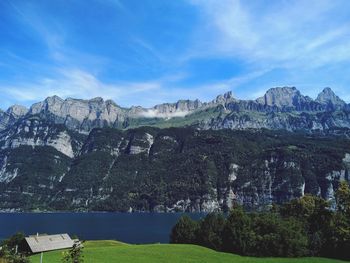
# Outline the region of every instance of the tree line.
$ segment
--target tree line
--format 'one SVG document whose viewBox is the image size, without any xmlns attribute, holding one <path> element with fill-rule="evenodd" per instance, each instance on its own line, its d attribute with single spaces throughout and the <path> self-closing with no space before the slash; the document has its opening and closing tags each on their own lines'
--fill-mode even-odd
<svg viewBox="0 0 350 263">
<path fill-rule="evenodd" d="M 332 209 L 328 202 L 318 196 L 307 195 L 279 206 L 274 205 L 268 211 L 260 212 L 245 212 L 242 207 L 235 205 L 231 211 L 225 215 L 221 213 L 210 213 L 203 219 L 196 221 L 187 216 L 181 217 L 171 231 L 170 243 L 193 244 L 204 246 L 215 250 L 249 256 L 274 257 L 290 257 L 313 256 L 327 257 L 343 259 L 350 259 L 350 190 L 347 182 L 341 182 L 336 194 L 336 209 Z"/>
</svg>

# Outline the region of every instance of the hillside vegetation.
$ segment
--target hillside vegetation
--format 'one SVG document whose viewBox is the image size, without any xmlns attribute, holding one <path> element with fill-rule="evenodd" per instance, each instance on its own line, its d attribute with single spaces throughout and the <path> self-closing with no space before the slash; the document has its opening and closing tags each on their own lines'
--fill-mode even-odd
<svg viewBox="0 0 350 263">
<path fill-rule="evenodd" d="M 87 138 L 65 131 L 63 127 L 56 127 L 58 134 L 53 136 L 61 139 L 70 134 L 70 140 L 80 147 L 67 148 L 63 151 L 75 156 L 70 157 L 50 146 L 20 146 L 16 148 L 0 150 L 0 166 L 5 167 L 3 181 L 0 180 L 0 209 L 41 210 L 108 211 L 196 212 L 229 211 L 234 201 L 249 209 L 257 210 L 275 203 L 280 204 L 307 194 L 317 195 L 329 200 L 334 200 L 334 191 L 338 188 L 339 180 L 349 180 L 350 166 L 350 140 L 343 137 L 333 137 L 281 131 L 255 130 L 238 131 L 224 130 L 199 131 L 192 128 L 172 128 L 164 129 L 145 127 L 124 131 L 108 128 L 92 130 Z M 13 139 L 14 143 L 24 140 L 21 133 L 15 133 Z"/>
</svg>

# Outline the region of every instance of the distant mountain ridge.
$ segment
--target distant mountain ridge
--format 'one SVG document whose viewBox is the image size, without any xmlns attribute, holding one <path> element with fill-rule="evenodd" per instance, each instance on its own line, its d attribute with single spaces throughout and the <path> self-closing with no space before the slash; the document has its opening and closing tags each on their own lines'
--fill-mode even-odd
<svg viewBox="0 0 350 263">
<path fill-rule="evenodd" d="M 260 209 L 275 203 L 282 203 L 308 193 L 320 196 L 334 203 L 334 191 L 341 180 L 350 180 L 350 107 L 329 88 L 324 89 L 315 100 L 303 95 L 294 86 L 269 89 L 265 95 L 255 100 L 241 100 L 234 98 L 231 92 L 220 95 L 210 102 L 202 102 L 198 100 L 181 100 L 176 103 L 159 104 L 151 108 L 133 107 L 124 109 L 112 101 L 95 98 L 90 100 L 64 99 L 54 96 L 34 104 L 29 109 L 16 104 L 5 111 L 0 111 L 0 210 L 72 210 L 145 211 L 167 212 L 180 211 L 209 211 L 228 210 L 236 201 L 249 209 Z"/>
<path fill-rule="evenodd" d="M 278 87 L 269 89 L 263 96 L 254 100 L 240 100 L 233 97 L 232 92 L 228 92 L 209 102 L 202 102 L 198 100 L 180 100 L 175 103 L 166 103 L 157 105 L 151 108 L 145 108 L 138 106 L 127 108 L 121 107 L 111 100 L 104 100 L 100 98 L 94 98 L 90 100 L 73 99 L 71 98 L 63 99 L 57 96 L 48 97 L 43 101 L 34 104 L 28 109 L 22 106 L 14 105 L 5 112 L 0 112 L 0 131 L 9 128 L 16 121 L 34 116 L 50 121 L 56 124 L 63 124 L 69 129 L 84 133 L 88 133 L 93 128 L 111 127 L 124 129 L 145 126 L 167 127 L 176 126 L 195 126 L 202 129 L 218 129 L 227 128 L 234 129 L 257 128 L 296 130 L 323 130 L 335 127 L 340 128 L 350 128 L 350 121 L 349 117 L 350 105 L 341 100 L 330 88 L 326 88 L 319 94 L 315 100 L 303 95 L 294 87 Z"/>
</svg>

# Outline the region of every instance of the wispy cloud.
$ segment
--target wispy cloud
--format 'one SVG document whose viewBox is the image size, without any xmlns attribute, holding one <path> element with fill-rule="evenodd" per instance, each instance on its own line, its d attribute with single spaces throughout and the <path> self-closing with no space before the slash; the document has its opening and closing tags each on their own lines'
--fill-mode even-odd
<svg viewBox="0 0 350 263">
<path fill-rule="evenodd" d="M 50 96 L 57 95 L 63 98 L 71 97 L 75 98 L 90 99 L 94 97 L 102 97 L 106 99 L 112 99 L 125 105 L 124 99 L 130 96 L 140 96 L 145 93 L 149 95 L 156 90 L 160 88 L 160 83 L 154 82 L 140 82 L 126 83 L 110 84 L 100 81 L 97 77 L 90 73 L 76 69 L 72 69 L 68 70 L 64 69 L 57 70 L 56 78 L 42 78 L 32 83 L 21 83 L 13 85 L 0 86 L 0 88 L 4 94 L 15 99 L 20 102 L 31 102 L 38 101 Z"/>
<path fill-rule="evenodd" d="M 11 5 L 14 11 L 14 15 L 17 17 L 17 21 L 21 22 L 25 26 L 33 31 L 40 36 L 45 43 L 55 59 L 55 57 L 60 57 L 59 50 L 63 45 L 65 36 L 65 31 L 62 26 L 61 26 L 52 19 L 48 20 L 43 20 L 39 13 L 36 12 L 35 7 L 29 2 L 19 6 L 14 2 L 7 2 Z"/>
<path fill-rule="evenodd" d="M 17 3 L 8 1 L 11 7 L 12 7 L 13 15 L 19 23 L 21 23 L 23 28 L 25 28 L 32 33 L 32 37 L 36 36 L 46 47 L 46 53 L 51 64 L 67 67 L 65 68 L 80 67 L 84 68 L 84 65 L 94 65 L 95 72 L 110 62 L 108 58 L 96 54 L 83 52 L 82 50 L 72 48 L 67 42 L 69 40 L 73 38 L 69 28 L 63 23 L 59 19 L 43 14 L 44 10 L 40 10 L 37 5 L 31 2 L 21 2 Z M 124 7 L 118 0 L 110 0 L 112 4 L 120 8 Z"/>
<path fill-rule="evenodd" d="M 199 99 L 205 101 L 211 100 L 218 94 L 231 90 L 241 99 L 254 99 L 261 96 L 269 87 L 291 85 L 296 86 L 305 94 L 314 97 L 323 86 L 332 86 L 342 96 L 348 95 L 350 48 L 350 22 L 348 13 L 350 2 L 346 0 L 297 0 L 293 1 L 195 0 L 180 1 L 175 4 L 166 4 L 168 11 L 164 11 L 165 4 L 162 0 L 146 1 L 136 5 L 132 1 L 110 0 L 95 0 L 88 4 L 81 0 L 69 6 L 62 5 L 58 0 L 46 5 L 32 2 L 6 0 L 4 4 L 9 25 L 4 41 L 0 45 L 1 66 L 0 79 L 0 90 L 4 96 L 0 98 L 1 108 L 15 102 L 27 105 L 53 95 L 89 99 L 93 97 L 112 99 L 122 106 L 140 105 L 148 107 L 165 102 L 173 102 L 179 99 Z"/>
<path fill-rule="evenodd" d="M 235 57 L 239 56 L 249 62 L 263 66 L 268 65 L 288 67 L 305 67 L 312 68 L 322 66 L 328 63 L 335 63 L 350 59 L 350 53 L 345 51 L 350 49 L 350 27 L 348 22 L 336 16 L 339 8 L 346 8 L 346 1 L 330 1 L 326 0 L 318 1 L 314 0 L 304 1 L 273 1 L 272 5 L 262 1 L 260 5 L 251 1 L 229 0 L 216 1 L 212 0 L 191 0 L 190 2 L 202 11 L 206 29 L 197 29 L 203 32 L 201 43 L 210 43 L 196 55 L 206 56 L 211 53 L 218 55 Z"/>
<path fill-rule="evenodd" d="M 4 95 L 19 103 L 23 103 L 29 105 L 34 102 L 40 101 L 50 96 L 57 95 L 63 98 L 73 98 L 90 99 L 94 97 L 102 97 L 105 99 L 111 99 L 122 106 L 142 106 L 149 107 L 166 102 L 174 102 L 179 99 L 199 99 L 203 101 L 208 101 L 214 99 L 218 94 L 233 90 L 243 84 L 263 74 L 266 71 L 258 71 L 246 75 L 204 85 L 189 86 L 178 84 L 178 81 L 183 79 L 187 75 L 182 74 L 167 76 L 150 81 L 140 82 L 129 82 L 106 83 L 91 73 L 77 69 L 57 69 L 54 78 L 45 77 L 29 83 L 25 82 L 12 85 L 0 85 L 0 89 Z"/>
</svg>

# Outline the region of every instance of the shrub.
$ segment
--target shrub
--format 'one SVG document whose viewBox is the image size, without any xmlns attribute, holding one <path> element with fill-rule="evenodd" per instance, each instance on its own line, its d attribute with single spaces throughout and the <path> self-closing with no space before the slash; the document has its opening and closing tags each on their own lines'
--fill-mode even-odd
<svg viewBox="0 0 350 263">
<path fill-rule="evenodd" d="M 170 237 L 170 243 L 185 244 L 196 244 L 196 233 L 198 229 L 198 222 L 197 222 L 193 220 L 188 216 L 182 216 L 176 224 L 172 229 Z"/>
<path fill-rule="evenodd" d="M 197 234 L 197 240 L 200 245 L 216 250 L 222 250 L 223 248 L 223 242 L 222 238 L 225 225 L 225 219 L 223 215 L 219 214 L 211 213 L 206 216 L 200 223 L 200 225 Z"/>
</svg>

